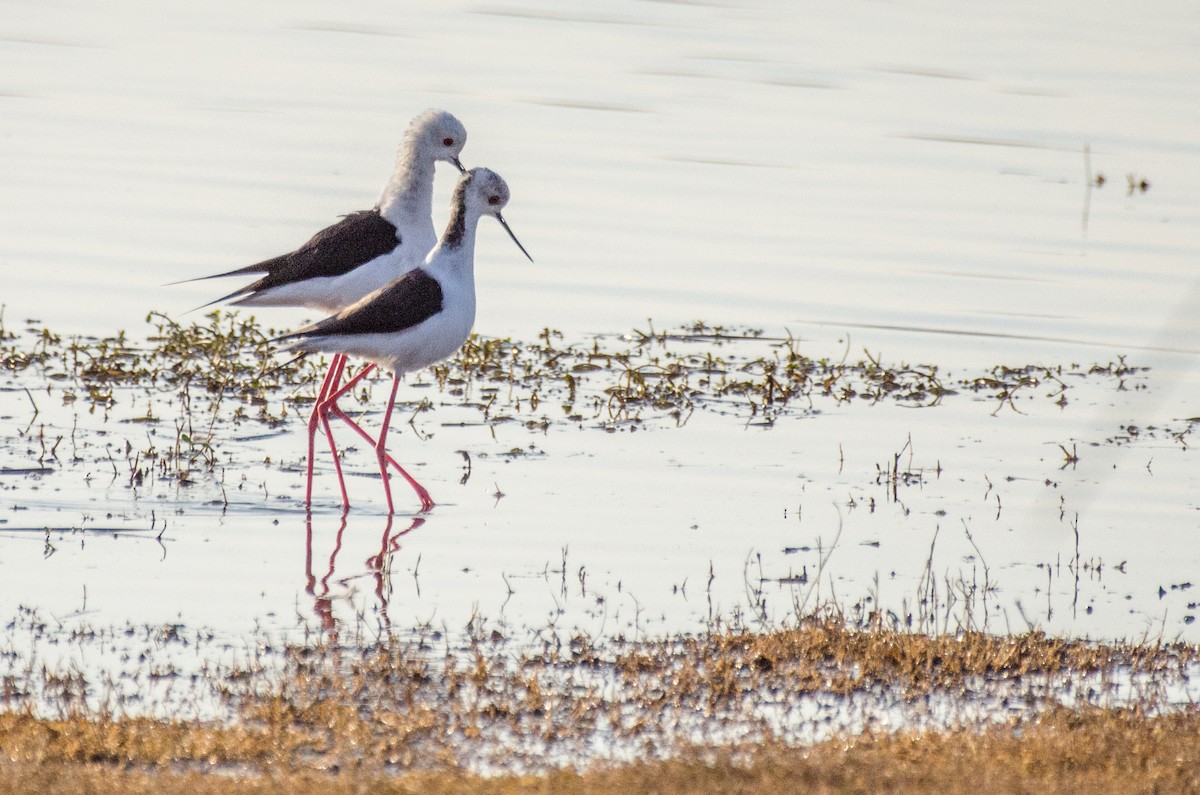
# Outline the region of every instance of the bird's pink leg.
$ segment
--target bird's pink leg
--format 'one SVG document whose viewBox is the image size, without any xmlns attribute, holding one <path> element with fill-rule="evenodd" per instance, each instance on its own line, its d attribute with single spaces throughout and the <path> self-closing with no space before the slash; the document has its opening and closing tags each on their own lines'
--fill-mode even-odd
<svg viewBox="0 0 1200 795">
<path fill-rule="evenodd" d="M 338 451 L 328 419 L 329 410 L 328 403 L 331 395 L 337 392 L 347 359 L 346 354 L 338 353 L 334 357 L 330 367 L 332 378 L 330 382 L 330 388 L 322 400 L 319 410 L 323 427 L 326 435 L 332 456 L 342 498 L 344 510 L 349 510 L 350 502 Z"/>
<path fill-rule="evenodd" d="M 385 491 L 389 514 L 395 513 L 390 487 L 390 483 L 386 458 L 386 439 L 390 424 L 391 416 L 400 381 L 399 374 L 393 380 L 393 384 L 381 429 L 375 448 L 378 462 Z"/>
<path fill-rule="evenodd" d="M 340 383 L 348 358 L 345 353 L 336 353 L 331 362 L 322 391 L 318 395 L 314 408 L 314 412 L 318 412 L 328 407 L 334 393 L 340 394 Z"/>
<path fill-rule="evenodd" d="M 338 353 L 334 357 L 315 403 L 309 426 L 309 453 L 308 480 L 306 502 L 311 505 L 312 475 L 316 428 L 319 423 L 323 428 L 329 444 L 341 493 L 344 509 L 349 509 L 350 503 L 338 452 L 328 419 L 331 409 L 336 409 L 338 413 L 342 413 L 336 402 L 339 397 L 351 389 L 368 373 L 376 366 L 372 364 L 365 368 L 348 381 L 345 385 L 340 385 L 341 376 L 344 371 L 347 359 L 346 354 Z"/>
<path fill-rule="evenodd" d="M 367 435 L 365 431 L 340 408 L 337 401 L 346 393 L 355 387 L 362 379 L 376 368 L 376 364 L 369 364 L 357 373 L 344 385 L 331 391 L 322 402 L 321 411 L 327 417 L 330 413 L 340 418 L 359 433 L 369 439 L 373 447 L 375 443 L 373 439 Z"/>
<path fill-rule="evenodd" d="M 342 469 L 340 458 L 333 436 L 328 417 L 328 410 L 321 411 L 321 422 L 328 440 L 333 460 L 336 475 L 338 480 L 342 498 L 344 510 L 350 509 L 350 503 Z"/>
<path fill-rule="evenodd" d="M 315 441 L 318 426 L 322 420 L 322 407 L 331 391 L 335 388 L 345 361 L 345 354 L 336 354 L 317 394 L 309 420 L 308 427 L 308 447 L 306 497 L 306 505 L 311 505 L 314 473 Z"/>
<path fill-rule="evenodd" d="M 413 488 L 421 502 L 423 512 L 430 510 L 435 504 L 427 490 L 419 483 L 389 454 L 384 451 L 384 458 L 409 484 Z M 379 450 L 379 441 L 351 420 L 339 407 L 335 406 L 331 411 L 333 415 L 342 419 L 348 424 L 369 444 Z"/>
<path fill-rule="evenodd" d="M 354 388 L 366 375 L 375 370 L 377 366 L 373 363 L 368 365 L 358 372 L 343 385 L 333 390 L 327 395 L 321 405 L 330 410 L 337 404 L 337 400 L 347 392 Z"/>
<path fill-rule="evenodd" d="M 383 429 L 379 438 L 374 438 L 345 413 L 337 404 L 338 399 L 353 388 L 367 375 L 377 367 L 371 363 L 356 374 L 346 383 L 328 394 L 322 404 L 326 417 L 330 414 L 343 420 L 368 443 L 376 450 L 377 455 L 381 460 L 381 471 L 384 475 L 390 511 L 393 506 L 387 481 L 385 462 L 393 467 L 411 486 L 419 498 L 423 511 L 429 511 L 435 504 L 427 490 L 405 471 L 393 457 L 387 454 L 384 442 L 399 385 L 399 379 L 395 378 L 385 418 Z"/>
</svg>

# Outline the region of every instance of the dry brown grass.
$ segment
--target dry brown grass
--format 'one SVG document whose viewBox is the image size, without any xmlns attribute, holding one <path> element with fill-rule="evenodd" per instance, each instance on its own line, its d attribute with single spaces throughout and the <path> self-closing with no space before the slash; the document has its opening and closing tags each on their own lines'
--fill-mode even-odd
<svg viewBox="0 0 1200 795">
<path fill-rule="evenodd" d="M 1189 645 L 1106 645 L 1050 638 L 1037 633 L 1008 637 L 969 633 L 940 637 L 873 628 L 849 628 L 832 617 L 775 632 L 724 631 L 703 636 L 595 644 L 582 636 L 529 649 L 477 624 L 459 645 L 418 638 L 361 648 L 315 644 L 286 650 L 281 666 L 218 671 L 207 684 L 229 707 L 228 721 L 169 721 L 91 713 L 73 700 L 57 719 L 48 718 L 35 681 L 8 681 L 8 712 L 0 714 L 0 791 L 79 792 L 482 792 L 856 792 L 901 791 L 1200 792 L 1200 709 L 1171 704 L 1196 668 L 1197 648 Z M 869 719 L 887 709 L 895 720 L 899 704 L 901 731 Z M 821 705 L 816 713 L 789 712 L 806 700 Z"/>
<path fill-rule="evenodd" d="M 570 794 L 624 792 L 687 793 L 786 792 L 846 793 L 896 791 L 1077 793 L 1082 792 L 1196 792 L 1200 787 L 1200 717 L 1195 712 L 1151 718 L 1128 711 L 1060 709 L 1016 730 L 1009 724 L 980 732 L 965 730 L 943 733 L 878 735 L 832 740 L 802 749 L 773 744 L 752 748 L 693 749 L 670 760 L 607 766 L 584 771 L 562 770 L 533 775 L 474 776 L 457 769 L 390 774 L 370 766 L 327 773 L 280 763 L 253 775 L 215 762 L 196 761 L 192 770 L 114 764 L 82 758 L 12 761 L 12 724 L 8 721 L 1 736 L 9 760 L 0 769 L 0 789 L 11 792 L 134 793 L 284 792 L 499 793 L 541 792 Z M 79 726 L 83 734 L 96 738 L 101 734 L 141 743 L 161 729 L 174 738 L 177 729 L 146 723 L 129 732 L 96 732 Z"/>
</svg>

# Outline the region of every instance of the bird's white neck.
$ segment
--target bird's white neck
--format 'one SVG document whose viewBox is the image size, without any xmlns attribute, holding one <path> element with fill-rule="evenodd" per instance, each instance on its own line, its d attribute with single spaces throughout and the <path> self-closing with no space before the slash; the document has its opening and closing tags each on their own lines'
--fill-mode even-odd
<svg viewBox="0 0 1200 795">
<path fill-rule="evenodd" d="M 380 214 L 402 231 L 429 226 L 432 232 L 430 212 L 432 202 L 435 162 L 429 156 L 423 156 L 417 151 L 419 147 L 414 141 L 406 140 L 397 156 L 395 168 L 377 203 Z"/>
<path fill-rule="evenodd" d="M 452 207 L 450 219 L 439 241 L 426 259 L 427 264 L 441 269 L 458 271 L 469 278 L 472 274 L 475 244 L 479 215 L 475 213 L 468 213 L 462 202 L 456 202 Z"/>
</svg>

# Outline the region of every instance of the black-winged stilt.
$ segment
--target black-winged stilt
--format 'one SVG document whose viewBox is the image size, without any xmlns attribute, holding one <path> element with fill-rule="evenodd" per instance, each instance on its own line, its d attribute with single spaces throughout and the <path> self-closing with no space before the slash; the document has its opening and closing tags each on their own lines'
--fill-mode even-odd
<svg viewBox="0 0 1200 795">
<path fill-rule="evenodd" d="M 404 373 L 424 368 L 454 354 L 468 338 L 474 322 L 476 306 L 474 278 L 474 249 L 477 223 L 484 214 L 496 218 L 524 254 L 530 257 L 500 214 L 510 197 L 508 185 L 498 174 L 482 167 L 463 173 L 452 196 L 450 222 L 438 243 L 429 253 L 424 263 L 335 315 L 291 334 L 279 337 L 277 341 L 291 341 L 288 349 L 303 352 L 321 351 L 363 357 L 371 363 L 341 386 L 327 383 L 329 391 L 313 410 L 328 435 L 330 414 L 343 419 L 374 447 L 385 489 L 389 513 L 394 512 L 387 467 L 391 464 L 411 485 L 426 511 L 434 505 L 429 493 L 386 452 L 386 438 L 400 381 Z M 337 400 L 379 365 L 394 371 L 394 379 L 380 434 L 375 440 L 337 407 Z M 339 462 L 334 458 L 344 505 L 350 506 Z M 312 470 L 309 465 L 307 499 L 311 504 Z"/>
<path fill-rule="evenodd" d="M 465 170 L 459 158 L 468 136 L 461 122 L 445 110 L 429 109 L 412 119 L 399 148 L 393 172 L 374 209 L 350 214 L 337 223 L 321 231 L 295 251 L 248 266 L 202 279 L 261 274 L 258 280 L 205 305 L 227 302 L 251 306 L 306 306 L 329 313 L 338 312 L 421 264 L 437 241 L 431 211 L 435 163 L 441 161 L 451 162 L 460 172 Z M 317 396 L 309 422 L 308 475 L 311 483 L 316 434 L 323 404 L 340 383 L 347 357 L 336 353 Z M 337 463 L 337 448 L 330 436 L 330 448 Z"/>
</svg>

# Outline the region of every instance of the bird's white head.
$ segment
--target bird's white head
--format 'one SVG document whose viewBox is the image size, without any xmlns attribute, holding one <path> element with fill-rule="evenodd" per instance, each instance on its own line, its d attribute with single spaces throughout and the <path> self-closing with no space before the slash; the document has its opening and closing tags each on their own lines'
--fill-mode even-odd
<svg viewBox="0 0 1200 795">
<path fill-rule="evenodd" d="M 502 226 L 525 256 L 532 262 L 532 258 L 524 248 L 510 228 L 501 213 L 510 198 L 510 190 L 504 179 L 490 169 L 479 167 L 466 172 L 461 177 L 456 189 L 456 199 L 462 201 L 465 213 L 479 217 L 489 215 L 495 218 Z"/>
<path fill-rule="evenodd" d="M 468 209 L 476 209 L 480 215 L 498 215 L 511 198 L 510 190 L 504 179 L 494 171 L 483 167 L 477 167 L 465 173 L 460 179 L 459 185 L 463 191 L 463 202 Z"/>
<path fill-rule="evenodd" d="M 459 158 L 467 139 L 466 129 L 458 119 L 447 111 L 435 109 L 429 109 L 415 117 L 410 124 L 407 135 L 418 148 L 432 155 L 434 159 L 449 162 L 456 166 L 460 172 L 466 170 Z"/>
</svg>

